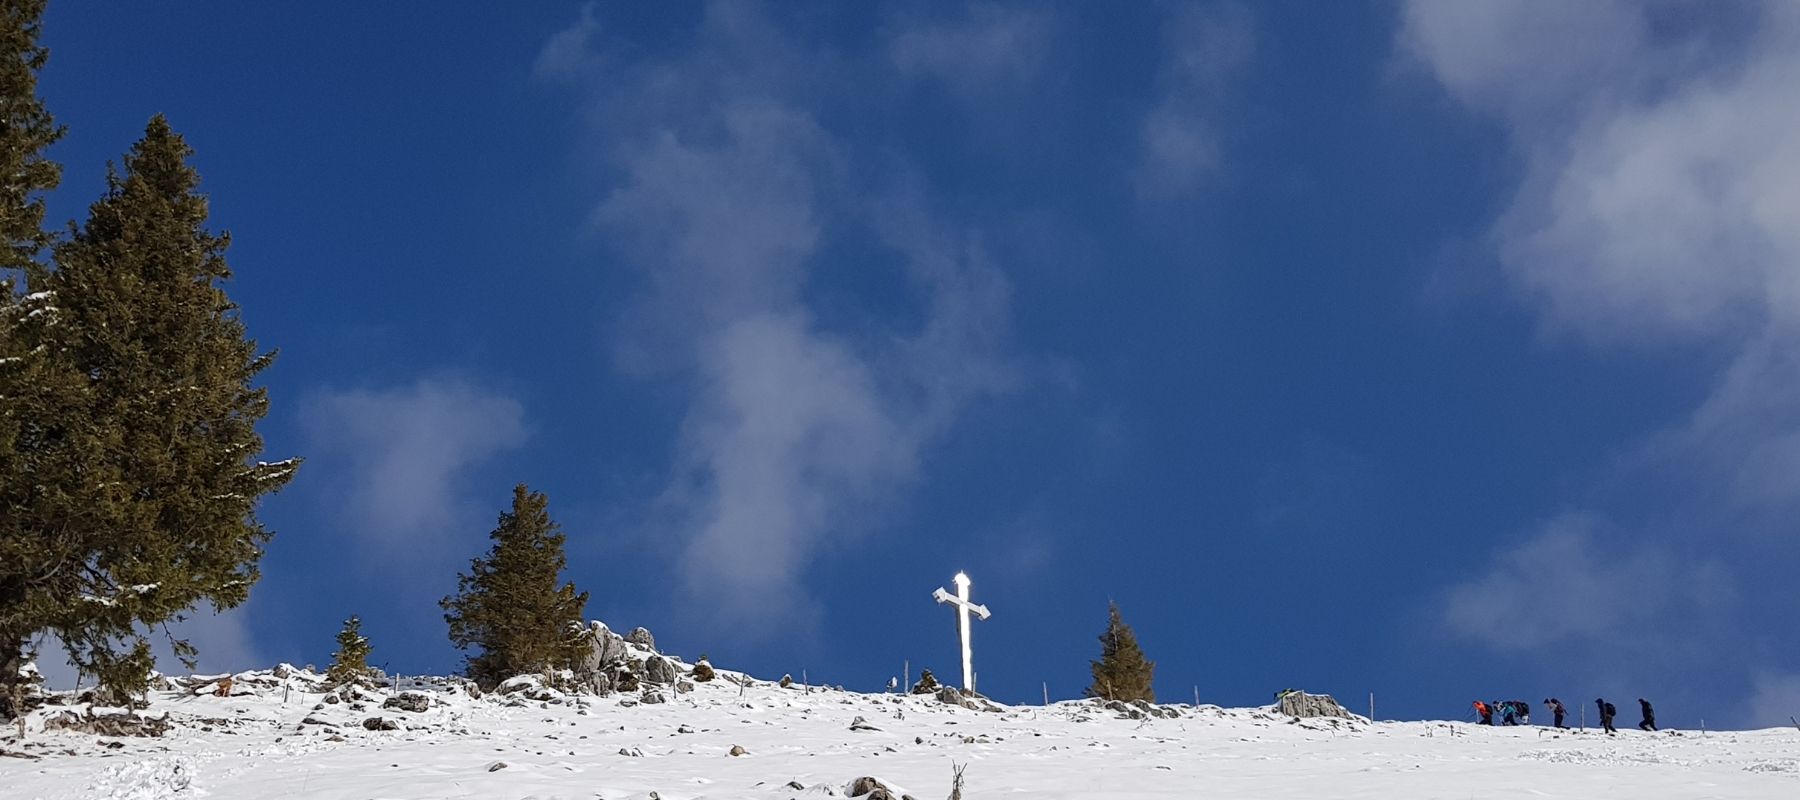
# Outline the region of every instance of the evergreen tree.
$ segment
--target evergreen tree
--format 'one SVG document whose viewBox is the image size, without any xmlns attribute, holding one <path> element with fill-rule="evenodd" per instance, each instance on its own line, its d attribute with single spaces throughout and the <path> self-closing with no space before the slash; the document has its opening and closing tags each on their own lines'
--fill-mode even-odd
<svg viewBox="0 0 1800 800">
<path fill-rule="evenodd" d="M 96 676 L 115 702 L 141 693 L 151 661 L 144 631 L 177 620 L 204 599 L 217 611 L 241 605 L 259 575 L 257 564 L 269 535 L 254 515 L 258 500 L 289 482 L 299 462 L 255 463 L 263 443 L 254 426 L 268 411 L 266 391 L 251 384 L 274 356 L 259 353 L 220 283 L 232 277 L 224 256 L 229 237 L 207 231 L 208 201 L 197 191 L 199 176 L 186 162 L 192 151 L 159 114 L 124 159 L 123 172 L 109 170 L 106 193 L 54 251 L 55 269 L 40 281 L 54 303 L 55 324 L 47 327 L 52 357 L 82 385 L 44 420 L 68 443 L 35 476 L 29 532 L 53 558 L 24 601 L 27 629 L 55 631 L 75 665 Z M 173 650 L 190 664 L 196 652 L 186 641 L 172 640 Z"/>
<path fill-rule="evenodd" d="M 1123 622 L 1117 602 L 1109 603 L 1109 620 L 1106 629 L 1098 638 L 1102 645 L 1101 659 L 1089 663 L 1094 683 L 1084 691 L 1086 696 L 1126 701 L 1141 700 L 1154 702 L 1153 683 L 1154 663 L 1146 659 L 1130 626 Z"/>
<path fill-rule="evenodd" d="M 360 617 L 352 615 L 345 622 L 337 637 L 338 650 L 333 655 L 333 662 L 328 669 L 326 677 L 330 684 L 339 685 L 366 680 L 370 675 L 367 659 L 372 650 L 369 640 L 360 631 Z"/>
<path fill-rule="evenodd" d="M 467 658 L 467 675 L 485 688 L 516 675 L 570 667 L 580 653 L 580 640 L 568 632 L 579 624 L 589 595 L 568 583 L 558 586 L 559 576 L 566 565 L 564 550 L 565 535 L 547 513 L 547 497 L 519 483 L 514 490 L 511 510 L 500 515 L 496 528 L 491 532 L 492 547 L 487 557 L 473 559 L 468 574 L 459 574 L 457 593 L 441 601 L 452 642 L 460 649 L 479 648 L 479 654 Z"/>
<path fill-rule="evenodd" d="M 21 712 L 27 687 L 19 674 L 30 654 L 25 649 L 49 606 L 37 589 L 66 562 L 53 546 L 52 533 L 39 526 L 46 499 L 35 488 L 59 455 L 68 453 L 65 426 L 54 417 L 67 410 L 67 394 L 81 385 L 64 363 L 59 363 L 47 335 L 56 310 L 47 294 L 19 295 L 20 277 L 42 278 L 38 256 L 52 238 L 43 228 L 44 205 L 42 194 L 58 186 L 61 168 L 44 153 L 63 133 L 36 94 L 37 76 L 49 54 L 38 42 L 44 0 L 0 0 L 0 721 Z"/>
</svg>

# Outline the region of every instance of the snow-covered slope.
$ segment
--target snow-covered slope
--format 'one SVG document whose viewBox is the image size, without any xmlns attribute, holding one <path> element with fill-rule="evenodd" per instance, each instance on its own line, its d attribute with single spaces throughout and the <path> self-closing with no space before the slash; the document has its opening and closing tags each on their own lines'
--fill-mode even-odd
<svg viewBox="0 0 1800 800">
<path fill-rule="evenodd" d="M 471 696 L 464 683 L 448 679 L 405 682 L 400 702 L 423 711 L 382 708 L 392 688 L 326 704 L 319 676 L 289 667 L 235 676 L 231 696 L 217 697 L 206 680 L 154 694 L 148 715 L 166 715 L 174 727 L 161 737 L 111 737 L 42 728 L 66 706 L 36 711 L 22 743 L 13 729 L 0 736 L 0 798 L 662 798 L 810 798 L 844 796 L 852 780 L 868 775 L 920 800 L 948 797 L 954 765 L 967 765 L 963 798 L 1405 798 L 1479 797 L 1788 798 L 1800 796 L 1800 731 L 1619 733 L 1616 737 L 1524 727 L 1484 728 L 1458 723 L 1291 720 L 1266 709 L 1173 708 L 1179 716 L 1132 718 L 1088 701 L 974 711 L 926 696 L 857 693 L 760 681 L 740 687 L 733 672 L 646 704 L 641 694 L 573 698 L 524 680 L 510 692 Z M 375 717 L 393 722 L 394 731 L 364 728 Z"/>
</svg>

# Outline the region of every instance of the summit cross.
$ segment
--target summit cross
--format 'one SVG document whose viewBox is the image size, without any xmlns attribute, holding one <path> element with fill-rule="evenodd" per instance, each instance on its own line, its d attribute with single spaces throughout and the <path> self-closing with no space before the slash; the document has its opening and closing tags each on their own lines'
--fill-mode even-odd
<svg viewBox="0 0 1800 800">
<path fill-rule="evenodd" d="M 953 578 L 958 594 L 952 595 L 941 587 L 934 591 L 933 596 L 939 603 L 946 603 L 955 606 L 958 612 L 962 662 L 963 690 L 972 694 L 975 690 L 972 666 L 970 616 L 972 612 L 984 621 L 992 615 L 984 605 L 975 604 L 970 601 L 970 580 L 966 574 L 959 572 Z"/>
</svg>

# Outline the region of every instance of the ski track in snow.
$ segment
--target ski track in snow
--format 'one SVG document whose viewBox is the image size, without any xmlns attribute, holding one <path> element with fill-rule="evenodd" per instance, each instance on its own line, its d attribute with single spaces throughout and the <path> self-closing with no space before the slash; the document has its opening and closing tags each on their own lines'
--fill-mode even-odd
<svg viewBox="0 0 1800 800">
<path fill-rule="evenodd" d="M 1789 729 L 1737 732 L 1561 732 L 1535 727 L 1490 728 L 1443 722 L 1290 721 L 1268 709 L 1178 708 L 1179 718 L 1131 720 L 1087 700 L 979 711 L 942 704 L 930 696 L 860 693 L 759 682 L 745 689 L 720 678 L 659 703 L 624 704 L 638 695 L 577 698 L 534 687 L 521 694 L 472 698 L 445 679 L 415 682 L 434 702 L 420 714 L 379 707 L 391 690 L 371 691 L 364 708 L 322 703 L 309 672 L 281 678 L 263 671 L 236 676 L 241 695 L 222 698 L 188 689 L 155 693 L 149 714 L 168 713 L 176 728 L 161 738 L 117 738 L 41 729 L 42 718 L 55 707 L 37 711 L 23 745 L 12 730 L 0 735 L 0 750 L 39 758 L 0 757 L 0 797 L 60 799 L 308 798 L 400 800 L 458 798 L 649 800 L 843 797 L 851 780 L 868 774 L 920 800 L 947 797 L 953 764 L 968 764 L 964 797 L 1099 798 L 1499 798 L 1789 798 L 1800 796 L 1800 731 Z M 362 720 L 375 715 L 398 721 L 400 731 L 365 731 Z M 857 716 L 876 730 L 851 730 Z"/>
</svg>

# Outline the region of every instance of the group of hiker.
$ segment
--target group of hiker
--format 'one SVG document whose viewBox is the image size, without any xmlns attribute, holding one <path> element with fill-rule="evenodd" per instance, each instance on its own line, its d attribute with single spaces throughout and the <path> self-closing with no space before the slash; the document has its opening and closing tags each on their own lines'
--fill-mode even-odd
<svg viewBox="0 0 1800 800">
<path fill-rule="evenodd" d="M 1523 701 L 1476 701 L 1472 703 L 1481 725 L 1529 725 L 1530 705 Z M 1613 722 L 1616 712 L 1615 705 L 1597 697 L 1595 701 L 1599 711 L 1601 726 L 1608 734 L 1616 732 Z M 1653 706 L 1645 699 L 1639 697 L 1642 719 L 1638 727 L 1643 731 L 1657 731 Z M 1558 698 L 1546 698 L 1543 702 L 1554 716 L 1554 728 L 1565 728 L 1566 708 Z"/>
</svg>

